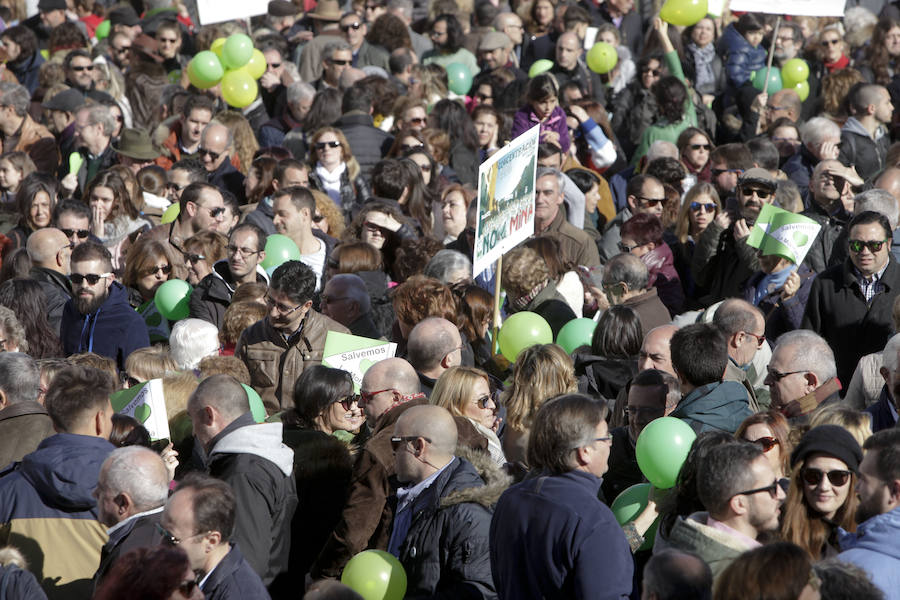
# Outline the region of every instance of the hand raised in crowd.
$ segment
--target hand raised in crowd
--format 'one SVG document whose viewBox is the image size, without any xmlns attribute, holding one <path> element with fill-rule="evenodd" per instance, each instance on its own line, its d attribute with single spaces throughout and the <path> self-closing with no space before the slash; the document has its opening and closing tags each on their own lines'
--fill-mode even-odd
<svg viewBox="0 0 900 600">
<path fill-rule="evenodd" d="M 176 470 L 179 464 L 178 458 L 178 452 L 174 449 L 174 445 L 171 441 L 160 454 L 161 457 L 165 465 L 168 476 L 170 481 L 174 480 Z"/>
<path fill-rule="evenodd" d="M 91 227 L 93 235 L 101 238 L 105 237 L 105 215 L 100 204 L 95 204 L 91 206 L 92 218 L 92 222 Z"/>
<path fill-rule="evenodd" d="M 546 130 L 541 132 L 540 137 L 541 137 L 541 141 L 558 145 L 560 144 L 559 133 L 555 131 Z"/>
<path fill-rule="evenodd" d="M 726 229 L 731 226 L 732 222 L 731 214 L 727 211 L 722 210 L 715 218 L 714 222 L 719 226 L 724 229 Z"/>
<path fill-rule="evenodd" d="M 746 223 L 745 219 L 740 219 L 735 222 L 734 231 L 734 236 L 736 240 L 742 240 L 750 236 L 750 228 Z"/>
<path fill-rule="evenodd" d="M 582 124 L 587 121 L 590 117 L 585 110 L 585 109 L 580 106 L 573 104 L 568 107 L 570 113 Z"/>
<path fill-rule="evenodd" d="M 73 192 L 77 189 L 78 182 L 76 173 L 70 173 L 64 176 L 60 182 L 60 185 L 66 196 L 71 196 Z"/>
<path fill-rule="evenodd" d="M 280 77 L 271 71 L 266 71 L 259 80 L 260 85 L 267 90 L 272 90 L 282 83 Z"/>
<path fill-rule="evenodd" d="M 831 142 L 826 142 L 821 143 L 819 148 L 820 152 L 821 160 L 836 160 L 838 157 L 840 149 L 838 144 Z"/>
<path fill-rule="evenodd" d="M 795 295 L 799 289 L 801 284 L 801 279 L 799 275 L 796 271 L 792 271 L 789 275 L 784 284 L 781 293 L 782 300 L 787 300 Z"/>
<path fill-rule="evenodd" d="M 400 222 L 399 222 L 391 216 L 377 211 L 373 211 L 368 213 L 366 218 L 369 223 L 388 230 L 394 232 L 398 231 L 402 226 Z"/>
</svg>

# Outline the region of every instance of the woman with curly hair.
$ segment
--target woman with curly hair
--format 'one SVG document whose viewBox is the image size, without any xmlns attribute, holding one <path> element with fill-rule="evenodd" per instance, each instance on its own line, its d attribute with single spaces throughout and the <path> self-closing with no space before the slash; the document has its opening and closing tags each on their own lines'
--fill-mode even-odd
<svg viewBox="0 0 900 600">
<path fill-rule="evenodd" d="M 455 63 L 463 64 L 468 70 L 469 74 L 473 77 L 479 73 L 478 61 L 474 55 L 464 47 L 464 34 L 461 24 L 455 15 L 444 13 L 436 17 L 429 26 L 430 37 L 434 47 L 423 54 L 421 61 L 423 65 L 428 66 L 433 63 L 446 69 L 448 65 Z"/>
<path fill-rule="evenodd" d="M 376 18 L 369 28 L 369 32 L 366 38 L 369 43 L 384 48 L 390 53 L 399 48 L 404 48 L 413 49 L 412 44 L 407 25 L 398 17 L 392 14 L 385 13 Z"/>
<path fill-rule="evenodd" d="M 340 129 L 328 126 L 318 130 L 310 138 L 310 165 L 309 180 L 310 188 L 326 193 L 348 218 L 357 212 L 359 208 L 369 196 L 368 184 L 360 171 L 360 167 L 344 134 Z"/>
<path fill-rule="evenodd" d="M 438 280 L 421 275 L 417 275 L 410 278 L 396 287 L 392 296 L 392 300 L 399 330 L 402 340 L 406 340 L 414 326 L 428 317 L 440 317 L 456 324 L 458 320 L 456 299 L 449 287 Z"/>
<path fill-rule="evenodd" d="M 843 126 L 849 116 L 849 112 L 846 99 L 851 89 L 858 83 L 864 81 L 863 73 L 854 68 L 846 68 L 824 75 L 821 85 L 822 107 L 823 115 L 836 122 L 839 126 Z"/>
<path fill-rule="evenodd" d="M 312 217 L 313 221 L 312 227 L 321 231 L 334 238 L 341 239 L 346 226 L 344 216 L 342 212 L 328 195 L 317 190 L 311 190 L 315 201 L 315 212 Z"/>
<path fill-rule="evenodd" d="M 62 349 L 59 337 L 48 319 L 53 316 L 57 317 L 56 326 L 62 315 L 61 307 L 56 308 L 52 316 L 45 292 L 39 282 L 29 279 L 17 279 L 6 280 L 0 287 L 0 304 L 13 311 L 22 329 L 23 337 L 3 338 L 8 339 L 18 339 L 20 351 L 27 353 L 36 359 L 58 357 L 62 356 Z M 15 333 L 7 329 L 5 333 Z M 8 345 L 6 350 L 11 351 Z"/>
</svg>

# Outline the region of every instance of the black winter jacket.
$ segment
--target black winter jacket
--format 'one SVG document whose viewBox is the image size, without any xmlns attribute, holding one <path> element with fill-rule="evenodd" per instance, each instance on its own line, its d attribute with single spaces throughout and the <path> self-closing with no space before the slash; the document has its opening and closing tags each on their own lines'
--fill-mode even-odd
<svg viewBox="0 0 900 600">
<path fill-rule="evenodd" d="M 211 323 L 221 329 L 223 325 L 224 312 L 230 304 L 236 287 L 226 259 L 222 259 L 214 263 L 212 272 L 197 284 L 191 295 L 189 305 L 189 317 L 201 319 Z M 257 282 L 268 284 L 268 276 L 262 267 L 257 266 Z"/>
<path fill-rule="evenodd" d="M 352 112 L 343 115 L 335 124 L 346 137 L 353 155 L 360 165 L 361 175 L 365 180 L 369 180 L 372 167 L 386 155 L 393 142 L 393 137 L 374 126 L 372 116 L 359 112 Z"/>
<path fill-rule="evenodd" d="M 242 554 L 236 543 L 232 543 L 230 551 L 216 566 L 204 584 L 202 590 L 206 600 L 270 600 L 270 597 L 258 575 L 254 572 Z"/>
</svg>

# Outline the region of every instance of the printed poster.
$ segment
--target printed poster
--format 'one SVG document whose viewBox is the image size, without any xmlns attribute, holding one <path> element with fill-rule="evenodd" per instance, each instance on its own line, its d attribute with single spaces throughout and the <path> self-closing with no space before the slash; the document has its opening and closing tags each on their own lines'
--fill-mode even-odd
<svg viewBox="0 0 900 600">
<path fill-rule="evenodd" d="M 114 393 L 110 395 L 110 401 L 114 411 L 121 414 L 131 416 L 143 425 L 148 431 L 152 440 L 169 439 L 170 435 L 162 379 L 153 379 Z"/>
<path fill-rule="evenodd" d="M 197 7 L 200 23 L 203 26 L 214 23 L 248 18 L 259 15 L 267 14 L 268 8 L 268 0 L 197 0 Z"/>
<path fill-rule="evenodd" d="M 395 356 L 397 344 L 380 340 L 345 334 L 333 331 L 328 331 L 325 343 L 322 364 L 329 367 L 341 369 L 349 372 L 353 379 L 355 392 L 359 392 L 363 374 L 375 363 Z"/>
<path fill-rule="evenodd" d="M 762 255 L 776 255 L 787 259 L 798 265 L 802 262 L 812 245 L 821 228 L 817 222 L 807 217 L 784 210 L 767 203 L 763 207 L 747 241 L 748 245 L 759 249 Z"/>
<path fill-rule="evenodd" d="M 844 17 L 845 0 L 731 0 L 730 10 L 734 12 L 753 12 L 782 15 L 809 16 L 827 16 Z"/>
</svg>

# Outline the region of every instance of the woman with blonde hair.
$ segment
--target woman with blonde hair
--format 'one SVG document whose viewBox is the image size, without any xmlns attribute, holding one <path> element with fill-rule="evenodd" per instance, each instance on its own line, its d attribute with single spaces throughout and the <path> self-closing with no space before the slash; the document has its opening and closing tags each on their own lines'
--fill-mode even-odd
<svg viewBox="0 0 900 600">
<path fill-rule="evenodd" d="M 529 433 L 534 416 L 545 401 L 562 394 L 577 392 L 577 382 L 571 357 L 559 346 L 551 344 L 529 346 L 519 354 L 514 365 L 511 385 L 506 389 L 501 397 L 501 404 L 507 408 L 507 419 L 505 432 L 502 442 L 503 451 L 508 461 L 526 463 L 526 452 Z"/>
<path fill-rule="evenodd" d="M 365 179 L 361 176 L 360 167 L 344 134 L 340 129 L 329 126 L 317 130 L 311 137 L 309 143 L 310 151 L 309 162 L 310 166 L 309 179 L 309 187 L 327 194 L 348 218 L 357 213 L 359 208 L 369 195 L 369 189 Z"/>
<path fill-rule="evenodd" d="M 317 190 L 311 190 L 315 201 L 315 213 L 312 217 L 313 223 L 312 227 L 318 229 L 334 238 L 340 239 L 346 226 L 344 216 L 341 211 L 328 195 Z"/>
<path fill-rule="evenodd" d="M 701 235 L 723 209 L 718 193 L 713 184 L 701 181 L 696 184 L 686 193 L 674 225 L 676 237 L 679 243 L 672 246 L 676 268 L 685 291 L 686 299 L 697 298 L 703 294 L 697 290 L 697 285 L 690 267 L 692 262 L 697 242 Z"/>
<path fill-rule="evenodd" d="M 464 366 L 456 366 L 446 370 L 437 381 L 430 398 L 432 404 L 446 408 L 452 415 L 467 418 L 479 433 L 488 440 L 488 450 L 493 461 L 499 466 L 505 465 L 506 461 L 501 444 L 496 432 L 501 422 L 497 415 L 497 406 L 493 399 L 487 374 L 480 369 Z"/>
<path fill-rule="evenodd" d="M 840 426 L 850 432 L 862 448 L 867 439 L 873 435 L 871 420 L 869 413 L 841 405 L 827 405 L 813 412 L 810 417 L 810 428 L 828 424 Z"/>
<path fill-rule="evenodd" d="M 162 378 L 168 373 L 176 370 L 177 366 L 169 354 L 168 348 L 161 346 L 151 346 L 134 350 L 125 361 L 124 387 L 129 388 L 152 379 Z"/>
<path fill-rule="evenodd" d="M 758 445 L 770 463 L 777 477 L 781 478 L 790 473 L 790 457 L 792 447 L 790 441 L 790 427 L 785 417 L 780 412 L 771 411 L 763 413 L 757 413 L 745 419 L 735 433 L 735 438 Z"/>
</svg>

